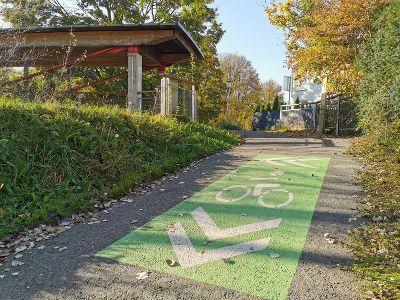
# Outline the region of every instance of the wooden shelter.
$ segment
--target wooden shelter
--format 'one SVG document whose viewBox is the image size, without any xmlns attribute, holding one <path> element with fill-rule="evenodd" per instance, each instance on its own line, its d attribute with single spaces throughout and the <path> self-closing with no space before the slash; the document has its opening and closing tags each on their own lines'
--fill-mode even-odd
<svg viewBox="0 0 400 300">
<path fill-rule="evenodd" d="M 13 47 L 5 36 L 16 35 L 19 41 L 18 50 L 23 53 L 31 53 L 24 59 L 0 61 L 0 66 L 17 67 L 24 67 L 25 71 L 31 66 L 48 68 L 46 70 L 37 72 L 33 74 L 26 74 L 22 80 L 26 80 L 30 78 L 68 66 L 77 65 L 81 67 L 128 67 L 128 72 L 119 75 L 128 77 L 128 108 L 137 111 L 141 111 L 142 78 L 142 72 L 151 69 L 156 69 L 160 72 L 164 72 L 166 67 L 192 60 L 192 56 L 196 59 L 203 59 L 203 55 L 194 40 L 181 24 L 153 24 L 85 25 L 29 28 L 18 28 L 0 29 L 0 48 Z M 67 60 L 65 58 L 65 49 L 69 50 Z M 120 76 L 118 75 L 108 79 L 113 79 Z M 34 61 L 30 61 L 30 57 L 34 57 Z M 19 58 L 25 55 L 18 55 Z"/>
</svg>

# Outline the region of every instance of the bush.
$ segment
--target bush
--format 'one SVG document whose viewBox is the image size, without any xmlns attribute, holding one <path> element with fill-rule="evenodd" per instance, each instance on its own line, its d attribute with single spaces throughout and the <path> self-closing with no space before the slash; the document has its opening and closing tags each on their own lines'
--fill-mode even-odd
<svg viewBox="0 0 400 300">
<path fill-rule="evenodd" d="M 88 211 L 98 199 L 105 196 L 116 197 L 126 192 L 140 181 L 150 180 L 188 164 L 194 160 L 235 145 L 240 141 L 238 137 L 222 130 L 192 122 L 182 123 L 176 120 L 154 116 L 135 114 L 116 108 L 83 106 L 78 108 L 73 106 L 64 106 L 57 104 L 32 104 L 9 101 L 0 98 L 0 239 L 14 231 L 64 217 L 76 212 Z"/>
<path fill-rule="evenodd" d="M 357 61 L 358 68 L 362 75 L 362 80 L 359 89 L 358 105 L 359 111 L 360 126 L 367 131 L 374 131 L 391 123 L 400 117 L 400 0 L 395 0 L 386 5 L 377 12 L 373 27 L 376 32 L 363 46 L 360 51 Z"/>
</svg>

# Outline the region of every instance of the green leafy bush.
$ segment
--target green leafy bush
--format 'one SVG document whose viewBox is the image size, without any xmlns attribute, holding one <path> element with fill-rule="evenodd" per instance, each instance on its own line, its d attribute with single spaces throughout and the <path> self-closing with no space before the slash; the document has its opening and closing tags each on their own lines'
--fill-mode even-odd
<svg viewBox="0 0 400 300">
<path fill-rule="evenodd" d="M 93 206 L 93 202 L 106 195 L 113 197 L 123 194 L 140 181 L 150 180 L 188 164 L 194 160 L 235 145 L 240 141 L 238 137 L 223 130 L 192 122 L 182 122 L 157 116 L 134 114 L 117 108 L 84 106 L 80 107 L 51 104 L 32 104 L 0 99 L 0 239 L 12 232 L 44 222 L 70 215 L 75 212 L 89 211 Z"/>
<path fill-rule="evenodd" d="M 384 5 L 377 13 L 372 27 L 375 32 L 372 36 L 361 48 L 358 58 L 357 66 L 362 75 L 362 79 L 359 89 L 358 106 L 359 112 L 360 126 L 367 131 L 373 131 L 386 126 L 400 117 L 400 0 L 392 1 L 388 5 Z"/>
</svg>

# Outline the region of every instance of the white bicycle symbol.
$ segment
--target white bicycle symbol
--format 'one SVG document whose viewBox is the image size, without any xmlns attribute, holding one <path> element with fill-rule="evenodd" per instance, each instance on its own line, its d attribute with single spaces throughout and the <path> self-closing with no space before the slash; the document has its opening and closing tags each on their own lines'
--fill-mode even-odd
<svg viewBox="0 0 400 300">
<path fill-rule="evenodd" d="M 285 189 L 279 188 L 281 184 L 256 184 L 253 193 L 251 188 L 247 186 L 241 185 L 237 185 L 226 188 L 216 194 L 216 200 L 219 202 L 226 203 L 239 201 L 245 198 L 251 194 L 256 197 L 258 197 L 258 203 L 262 206 L 266 208 L 278 208 L 286 206 L 293 202 L 294 198 L 292 193 Z M 266 202 L 268 194 L 273 193 L 271 192 L 282 193 L 287 194 L 287 199 L 284 203 L 277 205 L 273 205 Z M 238 188 L 245 190 L 244 194 L 239 197 L 232 199 L 226 199 L 222 196 L 224 192 L 233 190 Z"/>
</svg>

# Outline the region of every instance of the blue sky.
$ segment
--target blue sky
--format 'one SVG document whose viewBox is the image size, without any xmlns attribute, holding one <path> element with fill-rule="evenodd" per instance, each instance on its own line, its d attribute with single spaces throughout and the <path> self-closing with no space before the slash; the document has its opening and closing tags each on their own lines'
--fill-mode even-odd
<svg viewBox="0 0 400 300">
<path fill-rule="evenodd" d="M 285 57 L 284 36 L 282 32 L 269 24 L 263 6 L 265 2 L 261 0 L 215 0 L 215 6 L 219 11 L 219 20 L 223 25 L 223 27 L 226 32 L 222 40 L 218 46 L 218 51 L 222 53 L 227 52 L 236 52 L 245 56 L 250 60 L 255 68 L 259 73 L 260 79 L 264 81 L 271 78 L 282 84 L 284 74 L 285 75 L 291 74 L 285 65 Z"/>
</svg>

